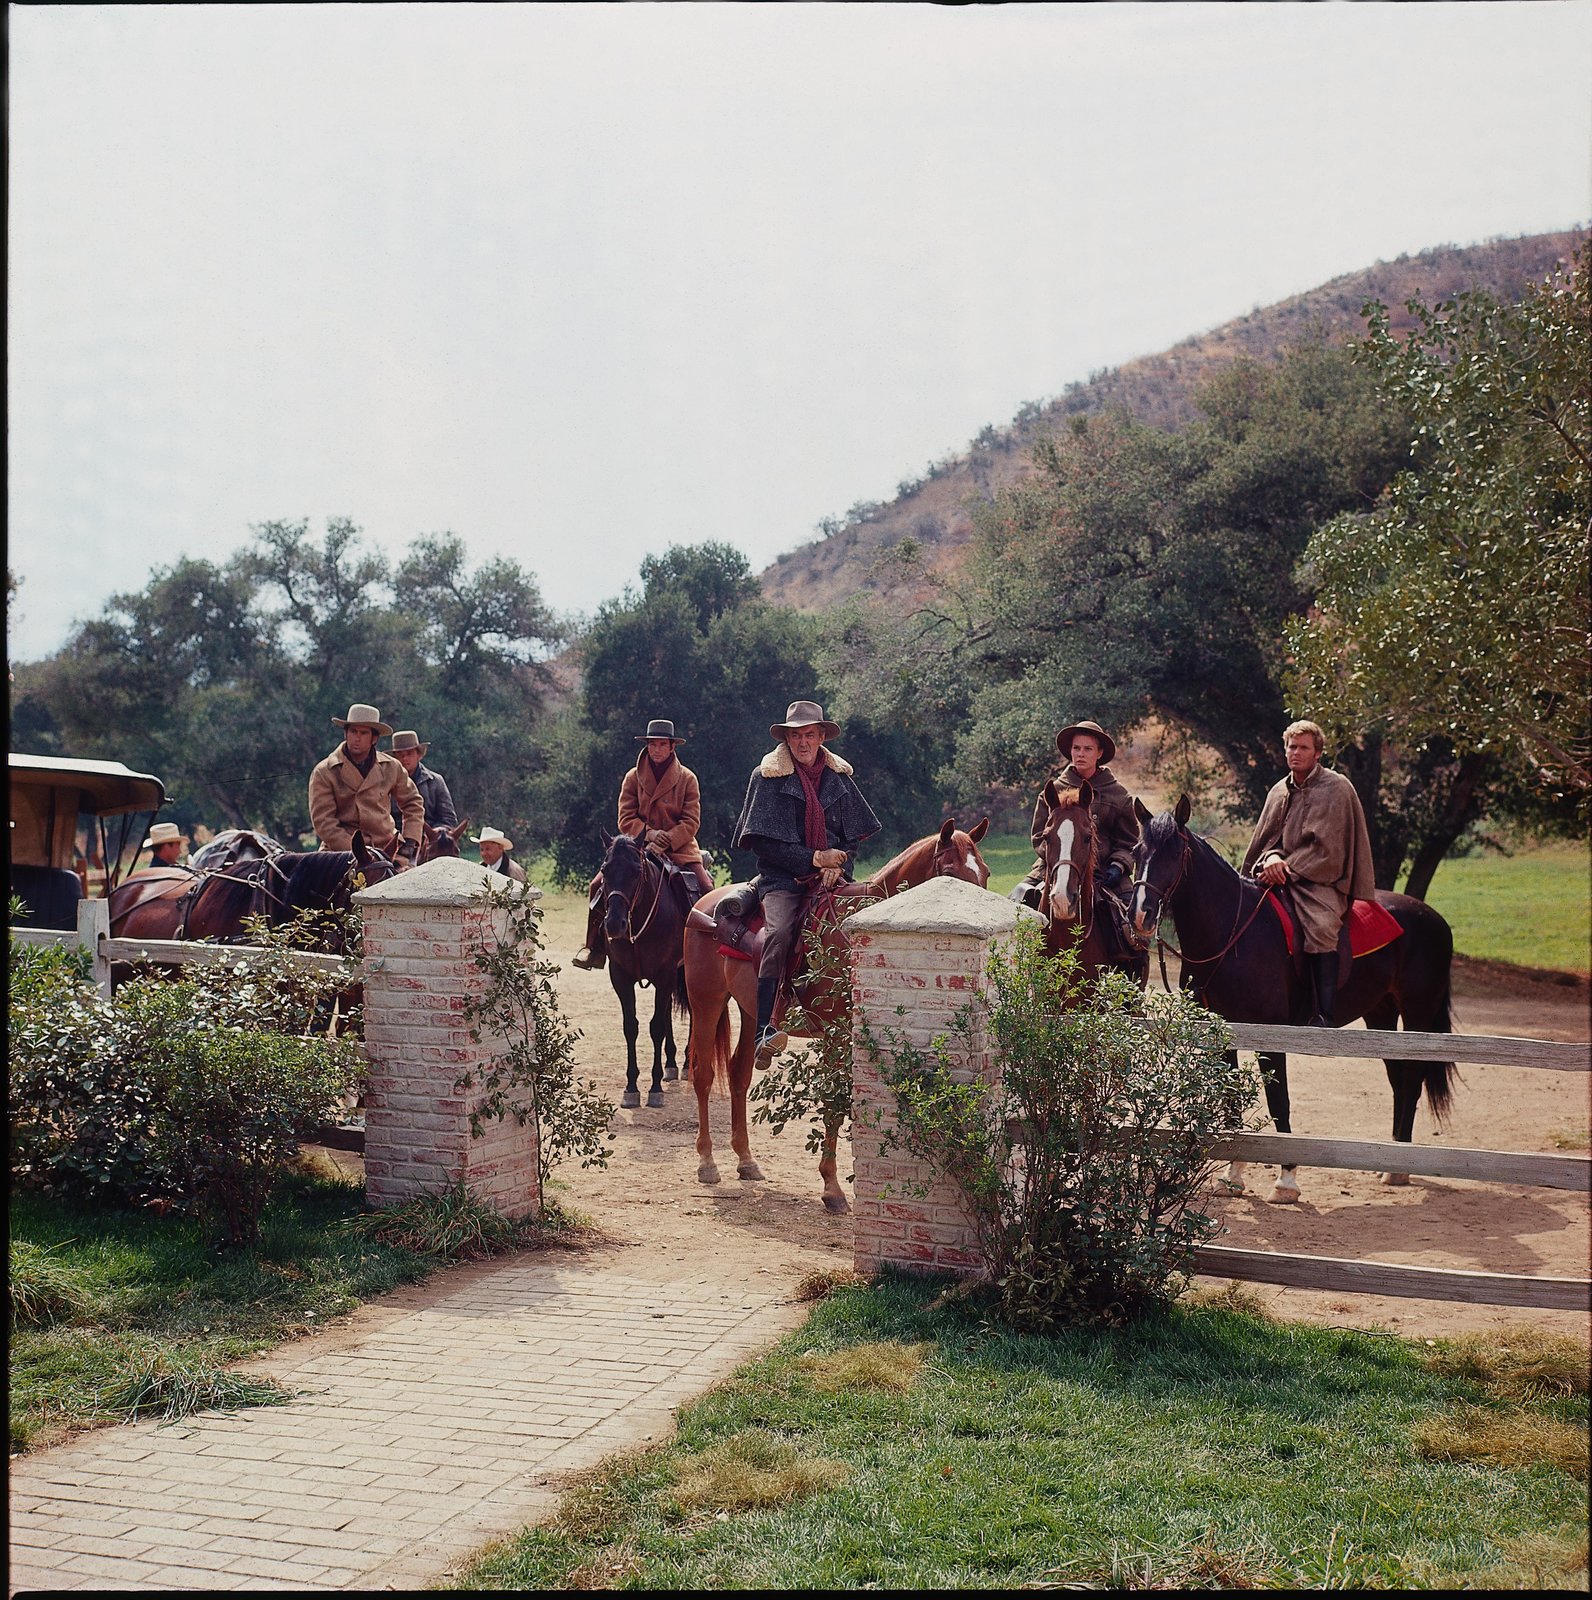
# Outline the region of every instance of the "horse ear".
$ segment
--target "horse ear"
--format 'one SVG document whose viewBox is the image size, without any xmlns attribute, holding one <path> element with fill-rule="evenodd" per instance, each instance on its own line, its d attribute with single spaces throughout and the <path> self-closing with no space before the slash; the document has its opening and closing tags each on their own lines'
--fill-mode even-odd
<svg viewBox="0 0 1592 1600">
<path fill-rule="evenodd" d="M 976 844 L 985 836 L 988 830 L 990 820 L 987 815 L 968 832 L 969 839 Z"/>
<path fill-rule="evenodd" d="M 1081 780 L 1078 789 L 1078 804 L 1086 809 L 1092 808 L 1094 793 L 1092 786 L 1088 780 Z"/>
<path fill-rule="evenodd" d="M 939 831 L 938 846 L 942 850 L 950 846 L 956 829 L 955 820 L 951 818 L 946 820 Z"/>
<path fill-rule="evenodd" d="M 1153 820 L 1153 815 L 1136 795 L 1133 800 L 1133 809 L 1136 817 L 1142 826 L 1148 826 Z"/>
<path fill-rule="evenodd" d="M 1041 796 L 1049 807 L 1054 809 L 1058 802 L 1058 796 L 1056 786 L 1053 778 L 1048 778 L 1041 792 Z"/>
<path fill-rule="evenodd" d="M 352 832 L 350 849 L 355 859 L 363 863 L 368 858 L 370 853 L 366 845 L 362 832 L 357 829 Z"/>
<path fill-rule="evenodd" d="M 1179 829 L 1185 828 L 1191 813 L 1191 803 L 1187 793 L 1181 793 L 1174 811 L 1174 819 Z"/>
<path fill-rule="evenodd" d="M 609 834 L 606 829 L 600 829 L 600 834 L 605 852 L 611 847 L 614 841 L 614 836 Z"/>
</svg>

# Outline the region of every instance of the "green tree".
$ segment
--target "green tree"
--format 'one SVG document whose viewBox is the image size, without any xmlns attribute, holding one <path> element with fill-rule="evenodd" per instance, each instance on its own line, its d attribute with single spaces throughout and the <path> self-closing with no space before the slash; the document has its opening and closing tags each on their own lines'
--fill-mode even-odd
<svg viewBox="0 0 1592 1600">
<path fill-rule="evenodd" d="M 1592 533 L 1592 246 L 1589 242 L 1568 266 L 1509 306 L 1479 291 L 1430 307 L 1409 301 L 1417 325 L 1402 342 L 1391 335 L 1385 306 L 1368 304 L 1369 332 L 1359 354 L 1386 399 L 1415 417 L 1413 457 L 1376 508 L 1334 518 L 1310 540 L 1302 572 L 1316 590 L 1316 610 L 1289 627 L 1297 664 L 1291 687 L 1295 700 L 1308 700 L 1339 735 L 1382 735 L 1411 746 L 1440 745 L 1473 770 L 1491 770 L 1500 785 L 1499 800 L 1586 820 L 1592 771 L 1588 541 Z"/>
</svg>

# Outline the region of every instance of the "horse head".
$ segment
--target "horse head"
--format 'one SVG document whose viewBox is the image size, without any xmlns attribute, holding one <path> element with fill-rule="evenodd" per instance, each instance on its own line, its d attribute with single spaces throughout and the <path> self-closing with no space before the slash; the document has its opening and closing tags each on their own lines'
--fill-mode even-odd
<svg viewBox="0 0 1592 1600">
<path fill-rule="evenodd" d="M 1136 872 L 1131 902 L 1131 930 L 1135 941 L 1147 946 L 1180 884 L 1187 867 L 1191 839 L 1186 827 L 1192 810 L 1189 798 L 1184 792 L 1173 810 L 1155 816 L 1135 797 L 1134 810 L 1140 825 L 1140 839 L 1134 850 Z"/>
<path fill-rule="evenodd" d="M 1090 913 L 1095 867 L 1095 832 L 1091 810 L 1093 791 L 1086 779 L 1076 788 L 1058 788 L 1053 778 L 1047 781 L 1040 798 L 1048 810 L 1037 839 L 1037 854 L 1044 868 L 1039 910 L 1049 923 L 1078 923 Z"/>
<path fill-rule="evenodd" d="M 359 876 L 367 888 L 394 876 L 398 870 L 394 860 L 381 851 L 372 850 L 366 843 L 361 831 L 356 829 L 351 838 L 350 853 L 354 861 L 348 877 Z M 333 903 L 337 909 L 346 909 L 349 903 L 353 885 L 349 885 Z"/>
<path fill-rule="evenodd" d="M 954 878 L 987 888 L 990 872 L 976 845 L 988 832 L 989 820 L 987 816 L 969 830 L 958 830 L 954 818 L 944 821 L 935 842 L 931 876 Z"/>
<path fill-rule="evenodd" d="M 629 939 L 631 931 L 632 911 L 645 878 L 646 857 L 641 841 L 623 833 L 611 837 L 604 831 L 605 854 L 600 870 L 603 882 L 605 907 L 604 927 L 608 940 Z"/>
<path fill-rule="evenodd" d="M 452 827 L 437 828 L 427 823 L 423 824 L 422 844 L 419 859 L 421 863 L 439 858 L 458 858 L 460 854 L 459 842 L 468 826 L 468 819 L 462 819 Z"/>
</svg>

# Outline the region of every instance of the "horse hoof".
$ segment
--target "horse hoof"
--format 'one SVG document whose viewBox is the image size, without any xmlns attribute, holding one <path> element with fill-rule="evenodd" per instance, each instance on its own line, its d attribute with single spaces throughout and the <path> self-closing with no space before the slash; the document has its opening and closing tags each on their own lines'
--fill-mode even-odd
<svg viewBox="0 0 1592 1600">
<path fill-rule="evenodd" d="M 832 1214 L 839 1215 L 849 1214 L 850 1209 L 849 1203 L 843 1195 L 824 1195 L 823 1200 L 824 1209 Z"/>
<path fill-rule="evenodd" d="M 718 1185 L 721 1180 L 716 1164 L 708 1163 L 698 1167 L 698 1182 L 705 1185 Z"/>
<path fill-rule="evenodd" d="M 1405 1173 L 1386 1172 L 1380 1175 L 1380 1182 L 1385 1186 L 1410 1186 L 1410 1176 Z"/>
<path fill-rule="evenodd" d="M 1296 1187 L 1288 1187 L 1278 1184 L 1273 1189 L 1269 1197 L 1269 1203 L 1277 1205 L 1290 1205 L 1298 1203 L 1300 1199 L 1300 1190 Z"/>
<path fill-rule="evenodd" d="M 755 1161 L 744 1161 L 738 1163 L 737 1172 L 740 1179 L 748 1181 L 764 1181 L 764 1175 Z"/>
<path fill-rule="evenodd" d="M 622 1095 L 620 1104 L 622 1108 L 637 1108 L 641 1105 L 639 1091 L 635 1089 L 626 1089 Z"/>
<path fill-rule="evenodd" d="M 1219 1192 L 1229 1195 L 1240 1195 L 1246 1192 L 1246 1185 L 1240 1180 L 1235 1180 L 1224 1176 L 1216 1179 L 1216 1187 Z"/>
<path fill-rule="evenodd" d="M 651 1108 L 662 1108 L 666 1103 L 661 1089 L 650 1090 L 647 1099 L 647 1105 Z"/>
<path fill-rule="evenodd" d="M 678 1080 L 679 1076 L 679 1071 L 675 1065 L 671 1064 L 665 1066 L 662 1076 L 664 1082 L 673 1082 Z"/>
</svg>

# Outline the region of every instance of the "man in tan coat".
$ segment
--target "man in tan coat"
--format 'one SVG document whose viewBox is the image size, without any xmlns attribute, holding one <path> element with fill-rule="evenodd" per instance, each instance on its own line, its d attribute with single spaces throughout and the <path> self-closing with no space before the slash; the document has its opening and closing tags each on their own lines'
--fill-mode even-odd
<svg viewBox="0 0 1592 1600">
<path fill-rule="evenodd" d="M 375 749 L 377 739 L 392 734 L 374 706 L 355 703 L 344 718 L 330 719 L 345 730 L 342 744 L 314 767 L 309 780 L 308 793 L 312 824 L 324 850 L 350 850 L 354 830 L 360 831 L 369 846 L 396 858 L 400 871 L 417 862 L 422 836 L 424 805 L 421 795 L 398 760 Z M 392 819 L 395 802 L 403 820 L 401 839 Z"/>
<path fill-rule="evenodd" d="M 674 751 L 684 737 L 676 735 L 672 719 L 651 719 L 645 734 L 635 737 L 645 748 L 622 781 L 618 804 L 618 831 L 642 840 L 646 848 L 692 874 L 702 894 L 714 887 L 696 839 L 701 817 L 700 788 L 696 775 L 679 761 Z M 606 961 L 600 875 L 590 885 L 588 924 L 585 945 L 572 959 L 574 965 L 589 970 L 600 969 Z"/>
<path fill-rule="evenodd" d="M 1311 721 L 1295 721 L 1283 732 L 1289 774 L 1270 789 L 1247 851 L 1242 871 L 1269 886 L 1289 885 L 1302 932 L 1315 992 L 1315 1008 L 1309 1026 L 1333 1027 L 1339 934 L 1354 899 L 1374 899 L 1375 885 L 1368 828 L 1359 797 L 1349 780 L 1319 764 L 1325 741 L 1321 728 Z"/>
</svg>

